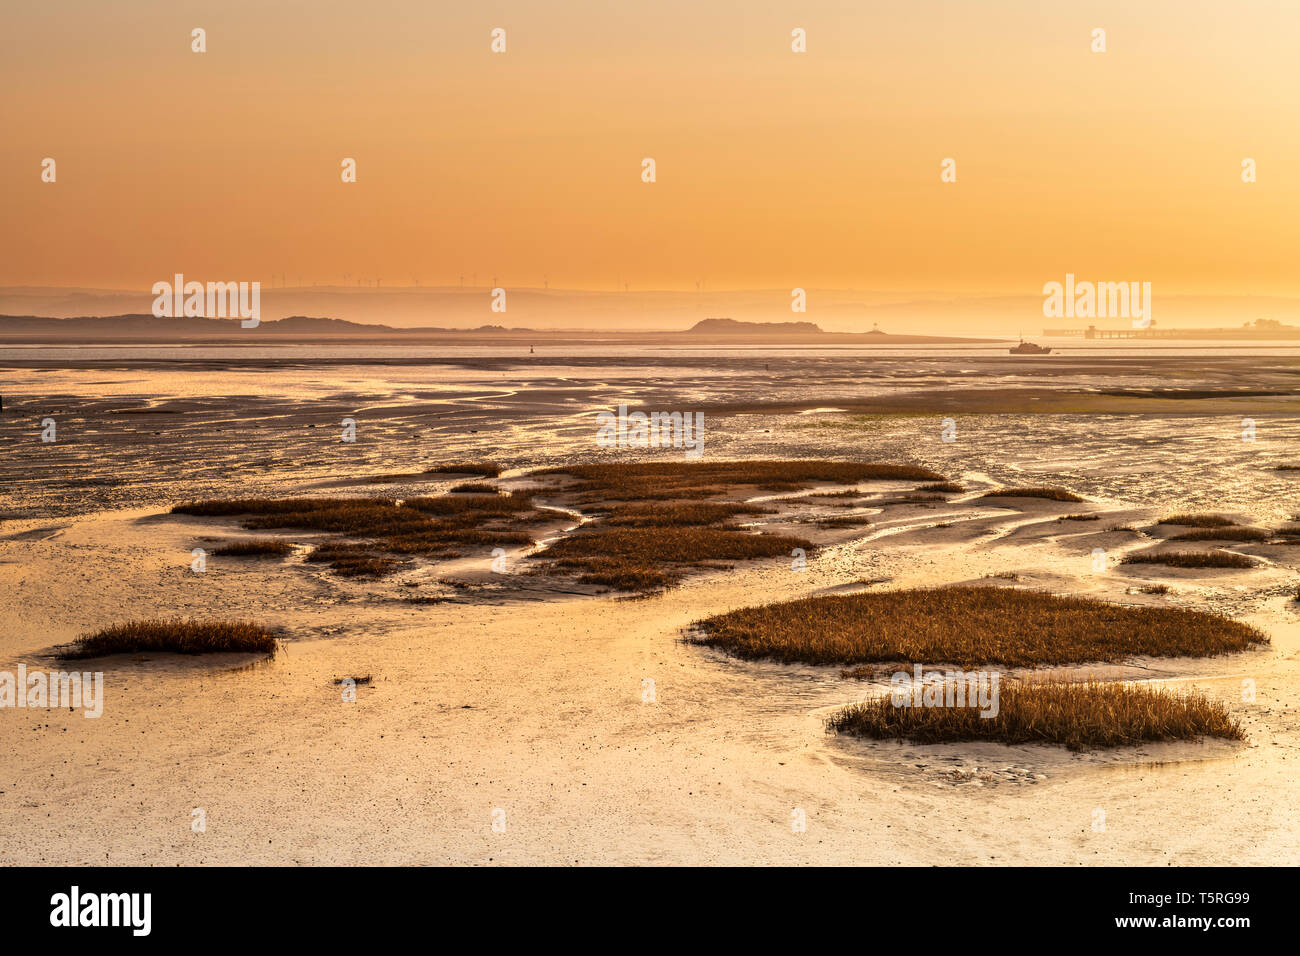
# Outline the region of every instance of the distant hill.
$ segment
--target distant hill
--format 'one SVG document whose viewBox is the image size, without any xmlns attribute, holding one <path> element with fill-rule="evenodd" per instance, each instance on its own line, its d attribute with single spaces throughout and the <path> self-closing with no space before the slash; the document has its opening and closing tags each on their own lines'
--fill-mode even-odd
<svg viewBox="0 0 1300 956">
<path fill-rule="evenodd" d="M 254 328 L 241 328 L 240 320 L 193 317 L 173 318 L 134 313 L 108 316 L 80 316 L 64 318 L 27 315 L 0 315 L 0 343 L 17 344 L 98 344 L 117 343 L 197 345 L 246 344 L 261 340 L 282 344 L 373 343 L 400 341 L 404 344 L 473 345 L 477 344 L 538 346 L 603 341 L 615 336 L 620 342 L 646 344 L 733 345 L 756 339 L 767 345 L 794 344 L 817 345 L 886 345 L 980 343 L 1000 340 L 899 334 L 826 332 L 812 322 L 755 322 L 718 318 L 700 320 L 687 331 L 650 330 L 544 329 L 482 325 L 473 328 L 403 327 L 363 323 L 335 318 L 294 315 L 279 319 L 264 319 Z"/>
<path fill-rule="evenodd" d="M 707 317 L 728 317 L 754 323 L 785 323 L 793 319 L 790 288 L 693 290 L 583 290 L 508 286 L 508 314 L 491 311 L 496 299 L 487 285 L 427 286 L 296 285 L 285 288 L 262 281 L 260 303 L 263 322 L 294 316 L 328 316 L 361 324 L 380 323 L 396 329 L 436 327 L 461 330 L 498 322 L 535 330 L 599 330 L 622 333 L 685 330 Z M 875 291 L 806 287 L 809 312 L 799 314 L 821 328 L 793 333 L 808 339 L 844 332 L 866 337 L 874 322 L 891 332 L 874 335 L 882 345 L 901 344 L 899 335 L 927 332 L 948 336 L 1009 338 L 1038 329 L 1044 300 L 1038 288 L 988 295 L 927 290 Z M 133 289 L 56 286 L 0 286 L 0 315 L 61 317 L 148 315 L 156 298 L 146 283 Z M 1258 296 L 1179 296 L 1169 290 L 1160 295 L 1156 312 L 1159 326 L 1227 328 L 1258 317 L 1300 325 L 1300 297 Z M 1095 320 L 1098 327 L 1130 327 L 1130 320 Z M 693 332 L 687 341 L 697 344 L 707 333 Z"/>
<path fill-rule="evenodd" d="M 500 325 L 486 325 L 471 329 L 453 329 L 436 327 L 396 328 L 386 325 L 361 323 L 335 318 L 294 315 L 280 319 L 264 319 L 253 329 L 243 329 L 239 320 L 198 317 L 157 317 L 150 314 L 126 314 L 109 316 L 84 316 L 65 318 L 25 315 L 0 315 L 0 338 L 19 337 L 68 337 L 83 340 L 108 340 L 127 339 L 157 341 L 180 341 L 238 336 L 246 337 L 253 331 L 267 336 L 286 335 L 301 338 L 312 336 L 384 337 L 428 334 L 505 333 L 531 333 L 527 328 L 510 329 Z"/>
<path fill-rule="evenodd" d="M 687 332 L 720 335 L 752 334 L 765 335 L 811 335 L 826 334 L 817 324 L 806 321 L 775 322 L 741 321 L 729 318 L 706 318 L 696 323 Z"/>
</svg>

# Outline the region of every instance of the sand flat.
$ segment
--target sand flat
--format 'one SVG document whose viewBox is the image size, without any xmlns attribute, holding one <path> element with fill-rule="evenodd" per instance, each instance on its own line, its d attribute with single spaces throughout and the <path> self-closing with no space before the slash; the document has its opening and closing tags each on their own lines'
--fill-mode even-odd
<svg viewBox="0 0 1300 956">
<path fill-rule="evenodd" d="M 517 486 L 523 468 L 592 459 L 590 412 L 609 399 L 607 368 L 570 367 L 574 411 L 561 417 L 498 369 L 444 367 L 435 390 L 410 381 L 369 388 L 370 371 L 353 374 L 346 396 L 289 380 L 283 396 L 251 394 L 214 371 L 175 388 L 173 375 L 127 370 L 118 385 L 88 387 L 69 377 L 57 399 L 36 383 L 6 394 L 0 493 L 9 516 L 0 527 L 0 668 L 54 666 L 48 651 L 86 630 L 139 614 L 244 616 L 283 628 L 290 638 L 274 661 L 129 655 L 76 665 L 105 671 L 106 709 L 97 721 L 61 710 L 0 710 L 0 863 L 368 863 L 1251 864 L 1300 860 L 1300 824 L 1292 810 L 1300 636 L 1292 601 L 1300 550 L 1258 543 L 1231 546 L 1262 561 L 1248 572 L 1118 565 L 1123 553 L 1160 543 L 1142 530 L 1171 509 L 1227 510 L 1275 524 L 1289 516 L 1294 479 L 1272 471 L 1300 428 L 1292 410 L 1260 415 L 1262 442 L 1249 446 L 1237 439 L 1238 415 L 1190 412 L 1172 430 L 1162 416 L 1019 412 L 961 417 L 955 444 L 939 441 L 939 413 L 913 394 L 913 414 L 862 420 L 845 401 L 808 397 L 818 414 L 725 411 L 742 388 L 766 388 L 767 372 L 751 363 L 710 376 L 679 366 L 668 379 L 623 369 L 620 388 L 649 407 L 683 408 L 693 396 L 716 404 L 705 443 L 709 457 L 849 457 L 925 464 L 970 488 L 948 500 L 834 508 L 834 499 L 799 498 L 807 516 L 862 511 L 872 525 L 828 530 L 789 520 L 826 546 L 798 573 L 784 559 L 699 574 L 664 594 L 636 600 L 550 591 L 534 580 L 486 574 L 488 555 L 379 582 L 343 581 L 295 555 L 281 561 L 210 560 L 204 576 L 189 571 L 191 547 L 246 535 L 236 522 L 166 515 L 171 502 L 220 493 L 436 495 L 461 479 L 373 486 L 365 478 L 454 459 L 494 456 L 511 466 L 504 483 Z M 1263 628 L 1273 644 L 1238 656 L 1057 668 L 1056 676 L 1149 680 L 1199 689 L 1225 702 L 1246 728 L 1247 743 L 1164 744 L 1076 755 L 1056 748 L 882 743 L 826 735 L 828 711 L 882 691 L 829 669 L 744 662 L 682 642 L 691 621 L 752 603 L 860 588 L 977 583 L 1220 611 Z M 1085 505 L 1026 499 L 977 499 L 984 488 L 1050 480 L 1087 496 Z M 45 449 L 24 430 L 46 407 L 66 417 L 68 444 Z M 347 410 L 374 404 L 354 448 L 323 436 Z M 110 415 L 145 400 L 179 410 L 173 415 Z M 347 704 L 334 679 L 373 675 Z M 1228 386 L 1253 374 L 1243 362 L 1236 380 L 1219 364 L 1204 377 Z M 900 361 L 882 375 L 939 375 Z M 406 604 L 411 593 L 449 595 L 445 604 Z M 1079 510 L 1102 514 L 1096 523 L 1056 520 Z M 206 833 L 190 831 L 193 808 L 207 811 Z M 806 811 L 807 833 L 791 833 L 792 810 Z M 458 576 L 490 587 L 452 588 L 437 581 Z M 1174 589 L 1164 597 L 1135 590 L 1157 580 Z M 1106 571 L 1092 571 L 1092 548 L 1108 550 Z M 1242 680 L 1256 681 L 1256 703 L 1241 701 Z M 506 833 L 492 832 L 493 809 L 505 809 Z M 1095 809 L 1106 811 L 1106 831 L 1092 830 Z M 1126 366 L 1115 380 L 1143 379 Z"/>
</svg>

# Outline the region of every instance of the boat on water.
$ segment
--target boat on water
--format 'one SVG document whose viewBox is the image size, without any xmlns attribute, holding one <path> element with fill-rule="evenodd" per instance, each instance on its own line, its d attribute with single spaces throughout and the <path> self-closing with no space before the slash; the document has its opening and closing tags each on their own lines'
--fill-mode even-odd
<svg viewBox="0 0 1300 956">
<path fill-rule="evenodd" d="M 1022 337 L 1018 345 L 1009 349 L 1010 354 L 1027 354 L 1044 355 L 1051 353 L 1051 347 L 1041 346 L 1033 343 L 1025 342 Z"/>
</svg>

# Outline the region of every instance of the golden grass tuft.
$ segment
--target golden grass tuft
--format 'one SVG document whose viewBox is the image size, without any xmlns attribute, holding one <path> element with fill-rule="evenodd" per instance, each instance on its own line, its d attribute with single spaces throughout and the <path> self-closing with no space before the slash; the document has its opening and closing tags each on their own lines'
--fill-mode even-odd
<svg viewBox="0 0 1300 956">
<path fill-rule="evenodd" d="M 674 584 L 692 570 L 718 568 L 720 562 L 790 555 L 795 548 L 813 550 L 813 544 L 799 537 L 754 532 L 731 523 L 738 517 L 778 513 L 762 504 L 702 500 L 733 493 L 737 487 L 796 489 L 822 482 L 853 484 L 868 480 L 942 480 L 942 476 L 919 466 L 839 461 L 768 461 L 724 462 L 662 461 L 576 465 L 543 469 L 532 476 L 570 477 L 574 481 L 547 492 L 590 505 L 593 521 L 531 557 L 536 571 L 578 576 L 578 581 L 627 590 L 648 590 Z M 486 483 L 457 484 L 449 494 L 398 499 L 387 497 L 213 499 L 179 504 L 171 510 L 177 514 L 242 518 L 244 528 L 309 530 L 338 536 L 321 544 L 307 560 L 328 563 L 340 576 L 381 577 L 404 566 L 404 554 L 444 558 L 459 555 L 458 547 L 490 549 L 497 546 L 534 543 L 523 527 L 555 521 L 548 511 L 537 508 L 530 491 L 504 492 Z M 464 462 L 440 465 L 425 474 L 499 474 L 499 467 L 486 463 Z"/>
<path fill-rule="evenodd" d="M 1168 540 L 1181 541 L 1221 540 L 1238 541 L 1268 541 L 1274 537 L 1274 533 L 1268 529 L 1246 526 L 1230 526 L 1232 527 L 1200 528 L 1172 536 Z"/>
<path fill-rule="evenodd" d="M 392 555 L 435 555 L 445 558 L 457 556 L 456 547 L 482 546 L 487 549 L 508 544 L 532 544 L 532 536 L 515 528 L 515 524 L 536 520 L 531 495 L 522 492 L 508 494 L 413 497 L 400 504 L 392 498 L 217 499 L 179 504 L 171 512 L 179 514 L 244 517 L 243 526 L 250 529 L 291 529 L 324 532 L 339 536 L 320 545 L 306 559 L 311 562 L 326 563 L 342 577 L 382 577 L 401 569 L 407 562 Z M 364 539 L 359 543 L 341 539 Z"/>
<path fill-rule="evenodd" d="M 293 547 L 290 543 L 270 538 L 261 538 L 234 542 L 215 548 L 212 553 L 219 556 L 246 557 L 280 557 L 292 553 Z"/>
<path fill-rule="evenodd" d="M 997 715 L 981 718 L 978 707 L 896 706 L 890 696 L 843 708 L 832 715 L 827 726 L 835 732 L 878 739 L 906 739 L 923 744 L 976 741 L 1022 744 L 1039 743 L 1061 745 L 1076 751 L 1095 748 L 1127 746 L 1156 741 L 1197 740 L 1208 736 L 1241 741 L 1245 734 L 1223 704 L 1198 693 L 1176 694 L 1166 689 L 1110 683 L 1004 683 L 999 687 Z"/>
<path fill-rule="evenodd" d="M 948 481 L 920 485 L 914 490 L 921 492 L 963 493 L 967 489 L 960 484 Z"/>
<path fill-rule="evenodd" d="M 601 514 L 596 521 L 536 555 L 539 570 L 576 574 L 579 581 L 624 590 L 645 591 L 677 583 L 692 569 L 719 568 L 718 562 L 789 556 L 796 547 L 811 552 L 813 544 L 799 537 L 751 532 L 727 522 L 738 516 L 774 513 L 773 509 L 751 504 L 699 500 L 731 493 L 739 486 L 771 491 L 795 491 L 816 483 L 856 484 L 868 480 L 942 480 L 942 476 L 919 466 L 839 461 L 764 460 L 720 462 L 665 461 L 577 465 L 550 468 L 535 472 L 534 476 L 567 476 L 576 480 L 562 490 L 581 503 L 592 503 Z M 860 495 L 860 491 L 818 493 L 825 497 Z"/>
<path fill-rule="evenodd" d="M 1222 568 L 1243 569 L 1257 567 L 1257 562 L 1248 556 L 1226 551 L 1201 552 L 1197 551 L 1171 551 L 1169 552 L 1145 552 L 1125 556 L 1122 560 L 1121 564 L 1158 564 L 1183 568 Z"/>
<path fill-rule="evenodd" d="M 1259 630 L 1226 618 L 1187 609 L 1116 605 L 1087 599 L 999 587 L 962 586 L 813 597 L 722 613 L 697 623 L 703 634 L 695 640 L 742 658 L 809 664 L 944 663 L 965 667 L 993 664 L 1022 667 L 1120 660 L 1134 656 L 1207 656 L 1242 650 L 1268 641 Z"/>
<path fill-rule="evenodd" d="M 1236 521 L 1224 515 L 1201 513 L 1178 513 L 1160 519 L 1157 523 L 1201 528 L 1224 527 L 1229 527 L 1237 525 Z"/>
<path fill-rule="evenodd" d="M 427 468 L 423 473 L 428 475 L 447 474 L 458 475 L 463 474 L 490 477 L 499 477 L 503 469 L 497 464 L 485 461 L 463 461 L 440 464 Z"/>
<path fill-rule="evenodd" d="M 450 493 L 457 494 L 482 494 L 495 495 L 499 493 L 499 489 L 495 486 L 482 482 L 475 483 L 467 483 L 455 485 L 450 489 Z"/>
<path fill-rule="evenodd" d="M 276 639 L 269 629 L 251 622 L 230 621 L 176 620 L 149 619 L 132 621 L 110 626 L 77 638 L 71 647 L 58 655 L 65 660 L 124 653 L 167 652 L 190 654 L 247 652 L 275 655 Z"/>
<path fill-rule="evenodd" d="M 576 490 L 584 501 L 641 501 L 711 497 L 725 493 L 729 486 L 750 485 L 773 491 L 790 491 L 821 482 L 852 484 L 867 480 L 906 480 L 943 481 L 943 476 L 920 466 L 841 461 L 795 460 L 756 460 L 709 462 L 670 461 L 572 465 L 543 469 L 535 475 L 568 475 L 578 479 Z"/>
<path fill-rule="evenodd" d="M 665 503 L 642 506 L 629 506 L 618 509 L 608 516 L 603 523 L 608 526 L 621 527 L 652 527 L 708 525 L 718 524 L 734 516 L 766 514 L 774 513 L 772 509 L 744 503 L 689 502 Z"/>
<path fill-rule="evenodd" d="M 404 564 L 401 560 L 377 553 L 368 545 L 349 544 L 334 542 L 329 542 L 318 547 L 305 559 L 310 562 L 328 563 L 333 571 L 341 577 L 370 578 L 380 578 L 396 571 Z"/>
<path fill-rule="evenodd" d="M 489 496 L 480 495 L 425 497 L 413 497 L 405 500 L 404 506 L 425 515 L 454 516 L 472 515 L 476 520 L 491 515 L 508 516 L 530 511 L 534 508 L 532 494 L 523 491 L 496 494 Z"/>
<path fill-rule="evenodd" d="M 867 526 L 874 524 L 870 516 L 864 515 L 842 515 L 816 519 L 816 524 L 821 527 L 830 528 L 849 528 Z"/>
<path fill-rule="evenodd" d="M 1056 501 L 1076 503 L 1086 501 L 1083 497 L 1062 488 L 1049 486 L 1032 486 L 1028 487 L 1005 488 L 992 490 L 983 494 L 980 498 L 999 498 L 1003 497 L 1022 498 L 1034 498 L 1047 499 Z"/>
<path fill-rule="evenodd" d="M 548 563 L 560 569 L 579 572 L 578 581 L 626 589 L 662 587 L 680 580 L 691 567 L 707 566 L 713 562 L 790 555 L 795 547 L 812 550 L 813 545 L 805 540 L 784 535 L 752 534 L 733 528 L 687 525 L 669 526 L 594 527 L 580 531 L 555 543 L 543 553 Z"/>
</svg>

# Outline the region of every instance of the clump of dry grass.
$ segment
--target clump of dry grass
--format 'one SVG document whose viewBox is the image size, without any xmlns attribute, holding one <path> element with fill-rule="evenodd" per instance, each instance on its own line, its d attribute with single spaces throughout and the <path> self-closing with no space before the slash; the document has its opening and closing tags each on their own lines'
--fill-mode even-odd
<svg viewBox="0 0 1300 956">
<path fill-rule="evenodd" d="M 455 485 L 450 489 L 450 493 L 461 494 L 484 494 L 495 495 L 499 493 L 499 489 L 495 486 L 482 482 L 475 483 L 467 483 Z"/>
<path fill-rule="evenodd" d="M 1239 569 L 1256 567 L 1257 561 L 1247 556 L 1227 551 L 1194 552 L 1184 551 L 1173 551 L 1169 552 L 1145 552 L 1125 556 L 1122 560 L 1121 564 L 1160 564 L 1174 567 L 1189 568 L 1230 568 Z"/>
<path fill-rule="evenodd" d="M 1224 515 L 1201 513 L 1178 513 L 1160 519 L 1157 523 L 1201 528 L 1224 527 L 1230 527 L 1238 525 L 1236 521 Z"/>
<path fill-rule="evenodd" d="M 858 664 L 889 662 L 1024 666 L 1121 660 L 1133 656 L 1206 656 L 1242 650 L 1268 640 L 1259 630 L 1219 616 L 1183 609 L 1116 605 L 1086 599 L 998 587 L 963 586 L 821 596 L 728 612 L 701 621 L 698 642 L 747 659 L 770 659 L 785 663 Z"/>
<path fill-rule="evenodd" d="M 674 584 L 692 569 L 718 568 L 721 562 L 790 555 L 796 547 L 809 551 L 815 546 L 799 537 L 752 532 L 728 523 L 737 516 L 774 513 L 773 509 L 746 503 L 703 501 L 747 486 L 769 491 L 797 490 L 819 482 L 853 484 L 868 480 L 935 480 L 943 477 L 918 466 L 836 461 L 761 461 L 723 462 L 663 461 L 562 466 L 535 472 L 535 476 L 567 476 L 576 480 L 562 491 L 602 512 L 597 520 L 535 556 L 539 570 L 576 574 L 579 581 L 625 590 L 645 591 Z M 820 492 L 819 497 L 857 496 L 860 491 Z"/>
<path fill-rule="evenodd" d="M 496 494 L 489 496 L 478 495 L 468 496 L 413 497 L 406 500 L 404 506 L 426 515 L 451 516 L 472 516 L 477 520 L 490 515 L 509 516 L 533 510 L 534 505 L 532 495 L 523 491 Z"/>
<path fill-rule="evenodd" d="M 867 480 L 908 480 L 941 481 L 943 476 L 920 466 L 840 461 L 796 460 L 758 460 L 709 462 L 673 461 L 594 464 L 563 466 L 540 470 L 536 475 L 568 475 L 577 479 L 575 490 L 583 501 L 647 501 L 665 499 L 688 499 L 720 495 L 734 485 L 752 485 L 764 490 L 783 491 L 799 489 L 818 482 L 853 484 Z"/>
<path fill-rule="evenodd" d="M 1075 503 L 1084 501 L 1084 498 L 1065 489 L 1049 486 L 1024 487 L 996 489 L 985 493 L 980 497 L 987 498 L 1012 497 L 1017 498 L 1036 498 Z"/>
<path fill-rule="evenodd" d="M 392 555 L 435 555 L 445 558 L 459 556 L 456 547 L 532 544 L 533 537 L 515 526 L 536 521 L 531 494 L 519 492 L 507 494 L 413 497 L 400 504 L 391 498 L 215 499 L 174 506 L 172 513 L 211 516 L 240 516 L 248 529 L 290 529 L 326 532 L 339 537 L 325 542 L 307 557 L 308 562 L 329 563 L 333 571 L 343 577 L 382 577 L 402 568 L 406 562 Z M 346 538 L 364 539 L 359 544 Z"/>
<path fill-rule="evenodd" d="M 967 489 L 960 484 L 948 481 L 920 485 L 914 490 L 921 492 L 963 493 Z"/>
<path fill-rule="evenodd" d="M 291 553 L 293 549 L 291 544 L 277 539 L 261 538 L 234 542 L 214 549 L 212 553 L 219 556 L 249 557 L 276 556 L 284 556 Z"/>
<path fill-rule="evenodd" d="M 1240 741 L 1245 735 L 1223 704 L 1196 693 L 1178 695 L 1166 689 L 1110 683 L 1006 683 L 999 687 L 997 716 L 981 717 L 978 707 L 896 706 L 890 696 L 840 709 L 829 719 L 828 728 L 836 732 L 878 739 L 905 739 L 924 744 L 970 741 L 990 741 L 1009 744 L 1043 743 L 1061 745 L 1075 751 L 1103 747 L 1129 746 L 1152 741 L 1195 740 L 1208 736 Z"/>
<path fill-rule="evenodd" d="M 680 580 L 690 568 L 707 566 L 713 562 L 789 555 L 795 547 L 811 550 L 814 546 L 806 540 L 783 535 L 751 534 L 735 528 L 703 526 L 640 526 L 636 527 L 590 527 L 552 544 L 543 555 L 549 565 L 560 569 L 578 572 L 578 581 L 628 589 L 663 586 Z"/>
<path fill-rule="evenodd" d="M 1095 521 L 1100 519 L 1100 515 L 1096 514 L 1081 513 L 1060 516 L 1057 521 Z"/>
<path fill-rule="evenodd" d="M 480 475 L 486 477 L 499 477 L 503 469 L 495 463 L 484 461 L 463 461 L 436 465 L 426 469 L 423 474 L 459 474 Z"/>
<path fill-rule="evenodd" d="M 310 562 L 328 563 L 333 571 L 341 577 L 378 578 L 393 573 L 402 566 L 403 561 L 374 552 L 370 546 L 333 542 L 320 545 L 305 559 Z"/>
<path fill-rule="evenodd" d="M 859 527 L 873 524 L 871 518 L 865 515 L 843 515 L 816 519 L 816 523 L 821 527 L 834 528 Z"/>
<path fill-rule="evenodd" d="M 1235 525 L 1230 527 L 1202 528 L 1172 536 L 1169 540 L 1180 541 L 1221 540 L 1244 541 L 1269 541 L 1274 535 L 1270 530 L 1262 528 Z"/>
<path fill-rule="evenodd" d="M 690 501 L 686 502 L 624 507 L 616 510 L 603 521 L 605 525 L 620 527 L 641 527 L 707 525 L 717 524 L 735 516 L 773 513 L 771 509 L 744 503 L 723 503 Z"/>
<path fill-rule="evenodd" d="M 415 511 L 399 506 L 390 498 L 349 498 L 247 499 L 215 499 L 185 503 L 172 508 L 171 513 L 201 516 L 247 516 L 243 526 L 250 529 L 287 528 L 337 533 L 364 534 L 380 534 L 420 525 L 426 520 Z"/>
<path fill-rule="evenodd" d="M 229 621 L 175 620 L 145 619 L 110 626 L 80 637 L 60 657 L 66 659 L 96 657 L 119 653 L 168 652 L 187 654 L 250 652 L 275 655 L 276 639 L 269 629 L 251 622 Z"/>
<path fill-rule="evenodd" d="M 816 482 L 856 483 L 867 480 L 933 480 L 943 476 L 916 466 L 857 462 L 793 461 L 719 462 L 659 461 L 564 466 L 535 472 L 536 476 L 575 479 L 553 492 L 593 506 L 594 521 L 531 557 L 538 571 L 576 575 L 579 581 L 628 590 L 646 590 L 674 584 L 692 569 L 716 568 L 720 562 L 789 555 L 795 548 L 813 549 L 803 538 L 754 532 L 731 523 L 737 516 L 775 514 L 772 508 L 744 502 L 700 500 L 721 496 L 741 487 L 801 488 Z M 307 560 L 327 563 L 343 576 L 383 576 L 403 566 L 400 555 L 457 556 L 456 547 L 490 547 L 534 542 L 521 527 L 555 520 L 537 508 L 530 491 L 505 492 L 484 483 L 465 483 L 445 495 L 412 497 L 402 501 L 391 498 L 220 499 L 177 504 L 173 513 L 209 516 L 241 516 L 246 529 L 296 529 L 323 532 L 340 537 L 323 543 Z M 438 466 L 425 474 L 499 473 L 497 466 L 466 461 Z"/>
</svg>

